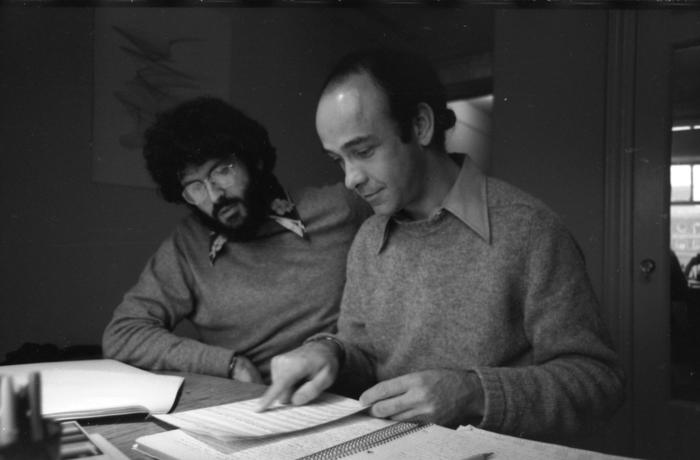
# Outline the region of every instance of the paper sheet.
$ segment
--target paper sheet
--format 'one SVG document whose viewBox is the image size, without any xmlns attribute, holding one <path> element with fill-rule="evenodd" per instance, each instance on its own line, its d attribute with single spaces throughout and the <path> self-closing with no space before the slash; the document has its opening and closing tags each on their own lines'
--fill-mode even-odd
<svg viewBox="0 0 700 460">
<path fill-rule="evenodd" d="M 359 401 L 335 395 L 325 394 L 311 403 L 303 406 L 282 405 L 278 404 L 261 413 L 255 411 L 259 404 L 260 398 L 176 413 L 168 415 L 156 415 L 155 417 L 169 424 L 187 431 L 224 440 L 240 438 L 251 438 L 276 435 L 307 429 L 336 420 L 361 411 L 366 408 Z"/>
<path fill-rule="evenodd" d="M 26 384 L 28 373 L 36 371 L 40 372 L 42 384 L 42 415 L 60 420 L 143 412 L 158 413 L 167 413 L 173 405 L 184 377 L 158 375 L 112 360 L 85 360 L 4 366 L 0 366 L 0 375 L 11 375 L 17 385 Z"/>
<path fill-rule="evenodd" d="M 581 449 L 577 449 L 555 444 L 541 442 L 495 433 L 470 426 L 462 426 L 455 431 L 483 451 L 490 449 L 495 453 L 490 459 L 495 460 L 507 459 L 530 460 L 616 460 L 630 459 L 630 457 L 617 456 Z"/>
<path fill-rule="evenodd" d="M 192 460 L 199 460 L 203 459 L 214 460 L 229 460 L 231 457 L 214 449 L 205 443 L 189 436 L 181 430 L 173 430 L 160 433 L 141 437 L 136 439 L 133 449 L 154 458 L 163 459 Z"/>
</svg>

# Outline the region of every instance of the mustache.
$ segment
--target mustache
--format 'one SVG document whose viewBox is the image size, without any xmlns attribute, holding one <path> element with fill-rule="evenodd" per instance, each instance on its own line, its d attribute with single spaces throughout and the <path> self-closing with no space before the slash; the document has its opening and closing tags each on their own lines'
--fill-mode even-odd
<svg viewBox="0 0 700 460">
<path fill-rule="evenodd" d="M 235 197 L 222 197 L 213 205 L 212 212 L 212 216 L 218 216 L 219 212 L 224 208 L 230 206 L 242 204 L 245 205 L 245 201 L 241 198 Z"/>
</svg>

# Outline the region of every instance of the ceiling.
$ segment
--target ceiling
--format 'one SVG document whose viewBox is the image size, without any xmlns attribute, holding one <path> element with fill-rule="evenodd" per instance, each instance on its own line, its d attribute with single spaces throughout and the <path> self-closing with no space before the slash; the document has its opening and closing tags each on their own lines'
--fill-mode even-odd
<svg viewBox="0 0 700 460">
<path fill-rule="evenodd" d="M 428 7 L 415 7 L 392 8 L 388 7 L 361 10 L 370 21 L 384 28 L 386 33 L 395 35 L 403 44 L 438 61 L 447 60 L 462 57 L 491 53 L 493 44 L 493 9 L 488 8 Z"/>
<path fill-rule="evenodd" d="M 434 63 L 440 74 L 441 79 L 446 86 L 450 98 L 472 97 L 491 93 L 492 82 L 492 61 L 494 9 L 485 7 L 429 7 L 415 5 L 407 7 L 380 7 L 357 9 L 333 9 L 334 20 L 374 43 L 411 49 L 430 58 Z"/>
<path fill-rule="evenodd" d="M 699 45 L 676 49 L 673 54 L 673 81 L 672 85 L 673 113 L 673 118 L 674 124 L 689 122 L 697 123 L 700 122 L 700 47 Z"/>
</svg>

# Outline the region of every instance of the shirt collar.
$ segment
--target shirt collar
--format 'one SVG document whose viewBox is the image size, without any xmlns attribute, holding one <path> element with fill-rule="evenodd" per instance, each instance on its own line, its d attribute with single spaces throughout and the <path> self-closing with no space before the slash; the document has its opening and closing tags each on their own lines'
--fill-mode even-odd
<svg viewBox="0 0 700 460">
<path fill-rule="evenodd" d="M 449 156 L 462 166 L 455 182 L 438 209 L 436 215 L 445 211 L 450 212 L 486 242 L 490 244 L 491 238 L 488 214 L 487 198 L 486 177 L 466 154 L 453 154 Z M 381 252 L 387 242 L 397 217 L 395 216 L 384 218 L 380 225 L 383 229 L 383 235 L 376 253 Z"/>
<path fill-rule="evenodd" d="M 271 200 L 269 212 L 267 217 L 301 238 L 306 238 L 306 230 L 304 224 L 299 215 L 296 206 L 285 190 L 282 195 Z M 210 234 L 209 255 L 209 259 L 212 265 L 228 241 L 228 237 L 224 234 L 212 231 Z"/>
</svg>

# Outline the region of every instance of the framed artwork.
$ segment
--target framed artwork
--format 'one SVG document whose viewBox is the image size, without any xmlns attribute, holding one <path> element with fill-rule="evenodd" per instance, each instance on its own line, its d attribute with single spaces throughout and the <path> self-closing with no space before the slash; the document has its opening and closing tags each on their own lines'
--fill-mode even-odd
<svg viewBox="0 0 700 460">
<path fill-rule="evenodd" d="M 93 177 L 94 181 L 123 185 L 153 187 L 142 156 L 143 133 L 154 119 L 155 114 L 198 95 L 212 95 L 229 101 L 231 91 L 232 41 L 231 23 L 229 17 L 219 11 L 202 9 L 134 8 L 95 8 L 94 60 Z"/>
</svg>

